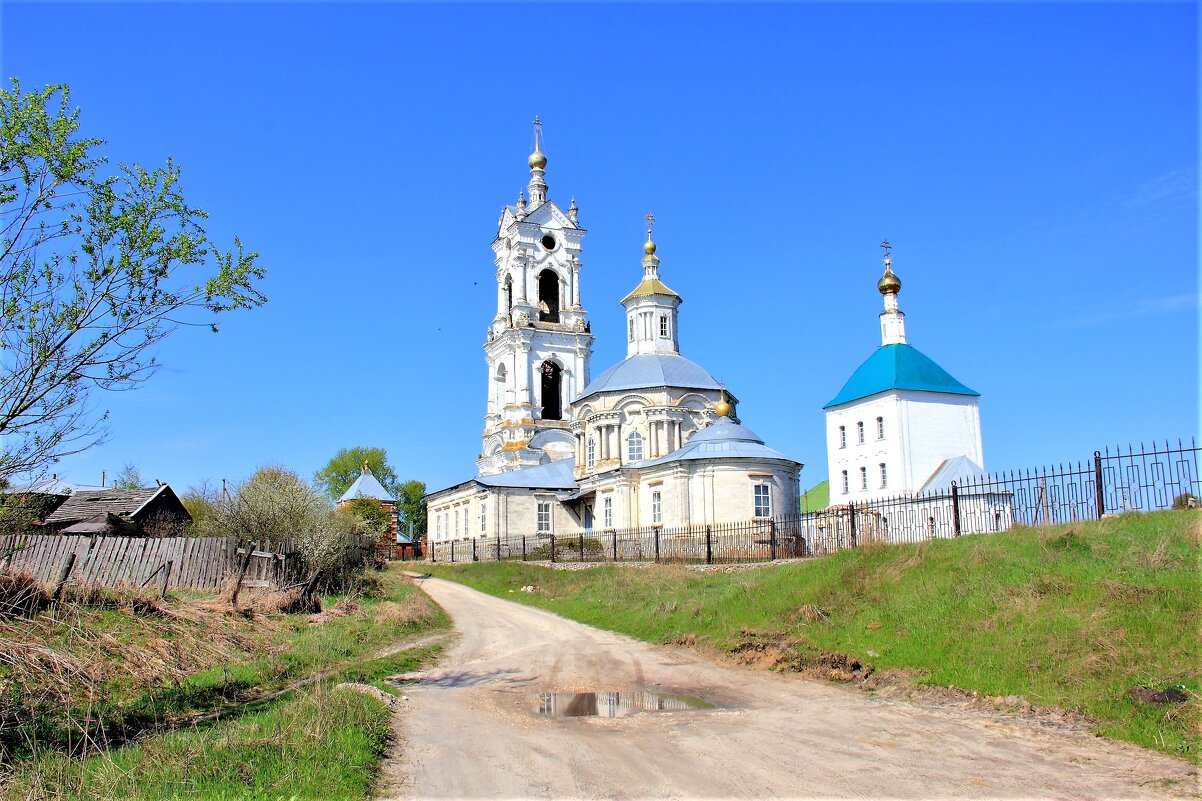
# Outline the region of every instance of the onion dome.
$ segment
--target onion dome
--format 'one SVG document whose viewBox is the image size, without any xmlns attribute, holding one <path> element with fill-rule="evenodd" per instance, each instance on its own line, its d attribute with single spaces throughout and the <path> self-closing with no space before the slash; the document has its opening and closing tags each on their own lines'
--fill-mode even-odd
<svg viewBox="0 0 1202 801">
<path fill-rule="evenodd" d="M 545 169 L 547 163 L 547 159 L 544 153 L 541 150 L 537 149 L 531 153 L 528 159 L 528 164 L 531 169 Z"/>
<path fill-rule="evenodd" d="M 724 397 L 715 406 L 714 410 L 716 415 L 723 417 L 728 417 L 731 411 L 731 407 Z"/>
<path fill-rule="evenodd" d="M 887 265 L 884 274 L 878 282 L 878 291 L 883 295 L 898 294 L 901 288 L 901 283 L 898 277 L 892 272 L 891 268 Z"/>
</svg>

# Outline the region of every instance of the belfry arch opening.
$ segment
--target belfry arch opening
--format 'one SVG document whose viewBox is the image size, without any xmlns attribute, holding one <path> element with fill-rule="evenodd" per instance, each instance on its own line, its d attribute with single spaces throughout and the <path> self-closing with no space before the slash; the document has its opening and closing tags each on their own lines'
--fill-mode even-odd
<svg viewBox="0 0 1202 801">
<path fill-rule="evenodd" d="M 539 303 L 539 321 L 559 323 L 560 299 L 560 284 L 558 275 L 552 269 L 545 269 L 539 274 L 538 281 Z"/>
<path fill-rule="evenodd" d="M 562 368 L 553 361 L 546 361 L 542 363 L 541 376 L 542 420 L 562 420 Z"/>
</svg>

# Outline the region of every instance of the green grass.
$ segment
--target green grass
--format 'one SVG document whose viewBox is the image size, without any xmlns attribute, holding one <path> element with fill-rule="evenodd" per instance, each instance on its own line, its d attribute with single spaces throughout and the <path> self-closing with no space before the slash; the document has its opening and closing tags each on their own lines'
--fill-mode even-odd
<svg viewBox="0 0 1202 801">
<path fill-rule="evenodd" d="M 102 677 L 92 691 L 27 703 L 21 725 L 3 732 L 0 775 L 7 761 L 14 774 L 9 788 L 0 786 L 0 798 L 362 798 L 369 792 L 386 732 L 387 711 L 378 701 L 356 694 L 329 691 L 339 681 L 363 681 L 387 688 L 382 677 L 415 668 L 438 653 L 436 646 L 416 649 L 377 659 L 375 653 L 408 637 L 448 626 L 447 616 L 394 570 L 382 573 L 380 598 L 356 598 L 346 614 L 327 617 L 315 626 L 308 615 L 269 615 L 252 619 L 218 613 L 179 620 L 142 619 L 126 610 L 79 607 L 51 618 L 7 622 L 6 636 L 42 634 L 41 642 L 66 654 L 95 659 Z M 38 698 L 40 687 L 7 684 L 0 669 L 0 688 L 15 697 Z M 80 760 L 80 742 L 84 735 L 110 747 Z M 190 719 L 220 711 L 220 721 L 191 726 Z M 340 599 L 323 597 L 323 608 L 330 611 Z M 172 657 L 159 665 L 152 660 L 163 653 Z"/>
<path fill-rule="evenodd" d="M 999 696 L 1020 695 L 1035 705 L 1078 711 L 1090 716 L 1098 733 L 1198 762 L 1200 697 L 1199 542 L 1202 514 L 1177 511 L 1112 518 L 1103 521 L 934 541 L 912 546 L 873 546 L 812 560 L 739 572 L 698 572 L 679 567 L 601 567 L 569 572 L 512 562 L 430 566 L 433 572 L 502 597 L 546 608 L 580 621 L 654 642 L 692 643 L 730 653 L 753 643 L 770 643 L 783 654 L 778 666 L 803 667 L 822 663 L 824 653 L 843 653 L 882 669 L 904 670 L 920 682 Z M 1181 705 L 1144 704 L 1124 694 L 1133 686 L 1163 687 L 1184 684 L 1192 699 Z M 533 594 L 514 591 L 530 583 L 540 588 Z"/>
<path fill-rule="evenodd" d="M 369 796 L 374 782 L 374 766 L 386 751 L 390 734 L 387 707 L 365 695 L 318 686 L 265 709 L 224 723 L 157 736 L 135 745 L 78 761 L 50 754 L 22 773 L 8 790 L 13 797 L 29 796 L 52 799 L 122 799 L 150 801 L 160 799 L 361 799 Z"/>
</svg>

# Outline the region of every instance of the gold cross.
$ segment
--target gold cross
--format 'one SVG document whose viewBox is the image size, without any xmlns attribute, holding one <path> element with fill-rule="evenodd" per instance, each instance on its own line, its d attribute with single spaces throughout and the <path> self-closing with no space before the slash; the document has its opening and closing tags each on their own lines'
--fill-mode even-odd
<svg viewBox="0 0 1202 801">
<path fill-rule="evenodd" d="M 652 226 L 655 221 L 655 217 L 649 212 L 643 219 L 647 220 L 648 234 L 650 236 L 652 230 Z"/>
<path fill-rule="evenodd" d="M 540 118 L 537 114 L 533 122 L 535 133 L 535 150 L 539 149 L 541 129 L 541 123 Z"/>
<path fill-rule="evenodd" d="M 888 240 L 884 240 L 881 245 L 885 252 L 884 258 L 884 262 L 887 268 L 891 265 L 891 259 L 890 255 L 891 251 L 891 246 Z"/>
</svg>

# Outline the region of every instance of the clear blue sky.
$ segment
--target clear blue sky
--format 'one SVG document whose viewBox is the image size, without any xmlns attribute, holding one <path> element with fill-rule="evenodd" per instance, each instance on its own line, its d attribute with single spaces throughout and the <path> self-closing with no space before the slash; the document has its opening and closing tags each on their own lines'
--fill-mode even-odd
<svg viewBox="0 0 1202 801">
<path fill-rule="evenodd" d="M 262 255 L 268 306 L 227 318 L 219 334 L 180 330 L 158 352 L 164 367 L 142 390 L 97 398 L 111 413 L 111 441 L 54 468 L 69 480 L 92 484 L 129 462 L 182 490 L 203 479 L 239 479 L 270 462 L 310 475 L 342 446 L 385 446 L 399 474 L 437 488 L 472 475 L 485 409 L 484 335 L 496 305 L 490 244 L 500 209 L 527 184 L 532 117 L 543 117 L 551 197 L 565 207 L 574 194 L 586 228 L 581 291 L 597 337 L 591 371 L 596 374 L 625 356 L 620 298 L 640 280 L 644 213 L 654 211 L 663 279 L 682 295 L 681 350 L 733 389 L 743 421 L 778 449 L 805 463 L 803 489 L 826 477 L 822 407 L 878 344 L 880 240 L 892 240 L 910 341 L 981 395 L 986 467 L 1001 470 L 1085 457 L 1104 445 L 1193 436 L 1198 432 L 1198 13 L 1195 4 L 585 5 L 71 4 L 5 2 L 0 10 L 3 73 L 27 85 L 68 82 L 86 133 L 106 139 L 110 160 L 158 165 L 171 155 L 182 168 L 187 199 L 211 213 L 209 231 L 224 242 L 236 235 Z"/>
</svg>

